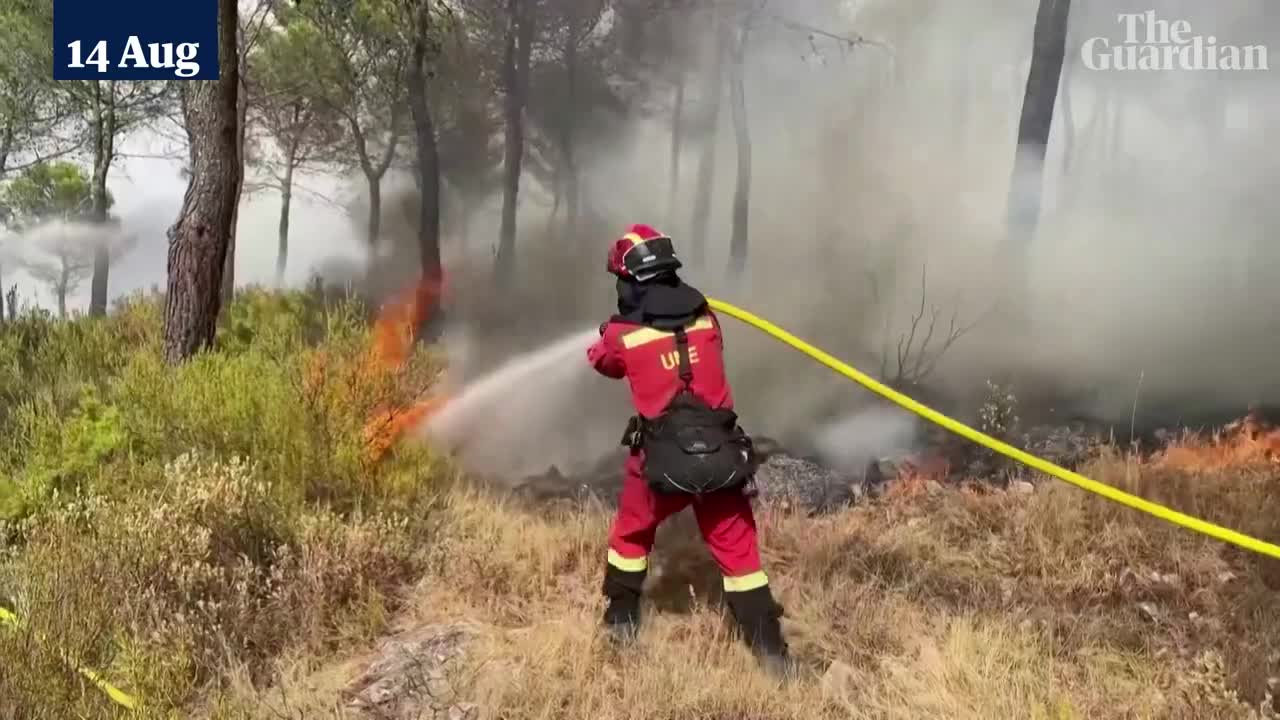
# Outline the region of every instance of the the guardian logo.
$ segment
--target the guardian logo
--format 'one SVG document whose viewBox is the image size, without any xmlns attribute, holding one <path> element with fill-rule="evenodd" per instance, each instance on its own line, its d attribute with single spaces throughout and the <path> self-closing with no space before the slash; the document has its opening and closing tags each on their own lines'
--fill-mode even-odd
<svg viewBox="0 0 1280 720">
<path fill-rule="evenodd" d="M 1184 20 L 1171 21 L 1157 18 L 1154 9 L 1142 13 L 1118 14 L 1117 20 L 1124 30 L 1124 39 L 1119 44 L 1106 37 L 1093 37 L 1082 43 L 1081 54 L 1084 65 L 1093 71 L 1252 70 L 1269 70 L 1268 48 L 1263 45 L 1242 46 L 1218 44 L 1218 37 L 1192 34 L 1191 22 Z"/>
</svg>

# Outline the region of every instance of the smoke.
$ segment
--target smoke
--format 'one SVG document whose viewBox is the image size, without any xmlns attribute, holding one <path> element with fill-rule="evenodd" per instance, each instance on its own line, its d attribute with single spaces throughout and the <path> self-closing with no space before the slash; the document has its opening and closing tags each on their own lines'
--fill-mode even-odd
<svg viewBox="0 0 1280 720">
<path fill-rule="evenodd" d="M 577 392 L 590 371 L 585 362 L 585 348 L 599 336 L 594 328 L 559 339 L 539 350 L 517 356 L 489 374 L 475 380 L 459 390 L 442 409 L 429 420 L 424 429 L 426 436 L 455 450 L 472 471 L 501 478 L 516 478 L 554 465 L 567 472 L 576 472 L 598 458 L 606 447 L 595 434 L 570 432 L 565 420 L 579 420 L 584 409 Z M 616 443 L 622 432 L 612 433 Z"/>
<path fill-rule="evenodd" d="M 826 465 L 845 472 L 861 472 L 869 461 L 895 453 L 909 451 L 916 442 L 917 421 L 912 415 L 902 410 L 871 406 L 860 410 L 818 430 L 814 439 L 815 447 Z"/>
<path fill-rule="evenodd" d="M 15 231 L 7 231 L 0 239 L 0 264 L 15 266 L 22 269 L 33 278 L 49 286 L 55 297 L 62 293 L 64 305 L 66 294 L 80 286 L 92 271 L 95 255 L 104 250 L 108 258 L 117 258 L 137 244 L 137 236 L 126 231 L 117 223 L 97 223 L 59 219 L 52 219 Z"/>
<path fill-rule="evenodd" d="M 95 250 L 104 249 L 110 254 L 119 254 L 131 248 L 137 241 L 137 237 L 115 224 L 55 219 L 43 222 L 9 234 L 6 239 L 9 257 L 17 259 L 30 259 L 44 255 L 58 255 L 91 256 Z"/>
<path fill-rule="evenodd" d="M 1280 299 L 1274 272 L 1280 249 L 1271 243 L 1280 215 L 1263 195 L 1280 166 L 1264 140 L 1275 127 L 1280 90 L 1265 73 L 1098 73 L 1081 65 L 1080 48 L 1089 36 L 1123 37 L 1116 13 L 1146 11 L 1152 3 L 1073 8 L 1064 79 L 1045 167 L 1042 207 L 1037 235 L 1026 243 L 1011 243 L 1005 232 L 1017 126 L 1030 56 L 1036 2 L 970 4 L 868 0 L 844 15 L 817 11 L 832 3 L 793 2 L 757 22 L 748 41 L 745 81 L 753 165 L 748 266 L 741 279 L 727 273 L 736 151 L 728 104 L 721 107 L 706 266 L 687 266 L 684 277 L 708 293 L 748 307 L 874 375 L 896 376 L 902 350 L 906 367 L 937 365 L 917 390 L 971 420 L 989 378 L 1018 377 L 1027 388 L 1023 416 L 1035 417 L 1040 394 L 1068 404 L 1052 411 L 1128 424 L 1140 373 L 1139 425 L 1242 410 L 1250 402 L 1280 401 L 1280 377 L 1269 369 L 1278 336 L 1266 308 Z M 611 281 L 601 270 L 606 243 L 630 222 L 650 222 L 673 234 L 685 259 L 691 258 L 691 212 L 703 136 L 685 138 L 676 207 L 668 207 L 667 164 L 671 141 L 668 96 L 656 95 L 649 106 L 667 109 L 654 118 L 618 117 L 613 135 L 584 147 L 580 160 L 589 216 L 575 238 L 544 230 L 548 207 L 522 204 L 518 286 L 501 292 L 469 273 L 457 321 L 473 328 L 471 359 L 488 368 L 575 325 L 605 319 L 612 310 Z M 728 367 L 747 430 L 818 448 L 837 462 L 852 463 L 911 441 L 910 425 L 864 391 L 751 329 L 726 321 Z M 555 429 L 567 440 L 618 434 L 628 411 L 596 398 L 599 379 L 578 375 L 557 388 L 575 400 L 556 411 L 535 404 L 513 425 Z M 1240 0 L 1207 6 L 1173 2 L 1155 3 L 1162 18 L 1189 20 L 1197 34 L 1216 35 L 1220 43 L 1280 45 L 1280 20 L 1265 16 L 1262 4 Z M 847 46 L 796 26 L 871 39 L 882 45 Z M 699 67 L 692 67 L 686 117 L 697 117 Z M 471 236 L 496 237 L 496 213 L 474 222 Z M 574 442 L 585 461 L 608 446 Z M 487 245 L 467 254 L 480 264 L 489 258 Z M 527 471 L 546 466 L 541 457 L 531 457 Z"/>
<path fill-rule="evenodd" d="M 1037 0 L 974 3 L 796 0 L 768 4 L 747 38 L 744 85 L 752 155 L 749 258 L 744 276 L 732 280 L 727 273 L 737 155 L 728 95 L 720 109 L 705 265 L 688 262 L 684 277 L 707 293 L 750 308 L 875 376 L 896 376 L 900 345 L 910 367 L 937 365 L 916 390 L 926 402 L 964 411 L 977 407 L 987 379 L 1011 375 L 1059 403 L 1056 414 L 1080 414 L 1128 424 L 1139 376 L 1138 425 L 1243 409 L 1248 402 L 1280 403 L 1280 377 L 1272 369 L 1280 335 L 1271 309 L 1280 299 L 1279 208 L 1269 195 L 1280 161 L 1267 141 L 1280 127 L 1280 89 L 1273 72 L 1096 72 L 1082 65 L 1080 50 L 1089 37 L 1124 38 L 1116 15 L 1154 10 L 1226 45 L 1280 47 L 1280 20 L 1263 0 L 1073 2 L 1066 66 L 1045 167 L 1039 232 L 1027 242 L 1011 244 L 1005 234 L 1017 126 L 1030 57 Z M 446 341 L 457 363 L 450 378 L 461 385 L 607 317 L 613 309 L 612 280 L 602 271 L 605 246 L 631 222 L 648 222 L 670 232 L 686 261 L 693 259 L 692 208 L 706 133 L 704 79 L 710 36 L 693 24 L 685 30 L 690 54 L 678 188 L 668 187 L 673 87 L 658 78 L 624 109 L 598 108 L 584 122 L 576 151 L 584 213 L 575 232 L 548 217 L 554 204 L 548 187 L 529 174 L 521 185 L 515 283 L 496 289 L 490 272 L 499 226 L 500 195 L 464 198 L 473 213 L 462 223 L 456 197 L 446 197 L 444 250 L 452 295 Z M 726 320 L 726 361 L 746 429 L 800 445 L 873 450 L 900 440 L 880 400 L 751 329 Z M 498 403 L 480 403 L 504 431 L 477 433 L 467 447 L 473 458 L 492 450 L 509 472 L 534 472 L 556 460 L 589 462 L 615 444 L 628 414 L 625 385 L 593 376 L 585 366 L 584 345 L 560 357 L 548 378 L 513 384 Z M 339 282 L 370 282 L 379 293 L 407 285 L 415 268 L 412 181 L 390 180 L 383 193 L 383 237 L 393 252 L 373 259 L 364 242 L 359 178 L 316 175 L 295 196 L 288 284 L 300 284 L 314 269 Z M 112 270 L 112 292 L 163 282 L 164 229 L 177 215 L 183 186 L 175 173 L 128 161 L 112 182 L 120 213 L 143 243 Z M 238 233 L 237 277 L 243 282 L 273 282 L 278 199 L 266 192 L 245 200 Z M 939 356 L 954 319 L 965 332 Z M 1032 417 L 1036 398 L 1022 396 L 1019 414 Z M 918 353 L 931 324 L 934 330 L 923 358 Z M 850 46 L 840 36 L 874 41 Z"/>
</svg>

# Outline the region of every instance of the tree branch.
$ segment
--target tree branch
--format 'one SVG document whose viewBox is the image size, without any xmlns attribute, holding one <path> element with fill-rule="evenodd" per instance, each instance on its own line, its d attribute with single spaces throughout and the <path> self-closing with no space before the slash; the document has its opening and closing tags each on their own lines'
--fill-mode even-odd
<svg viewBox="0 0 1280 720">
<path fill-rule="evenodd" d="M 775 12 L 767 12 L 766 16 L 788 29 L 809 34 L 811 36 L 819 36 L 834 40 L 849 48 L 864 45 L 878 47 L 892 53 L 892 47 L 882 42 L 866 38 L 860 34 L 846 35 L 841 35 L 799 22 L 783 16 Z"/>
</svg>

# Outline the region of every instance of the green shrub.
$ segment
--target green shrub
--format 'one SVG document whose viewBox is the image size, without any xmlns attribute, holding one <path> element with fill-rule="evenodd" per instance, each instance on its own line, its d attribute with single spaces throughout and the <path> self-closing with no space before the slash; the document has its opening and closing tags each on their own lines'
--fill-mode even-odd
<svg viewBox="0 0 1280 720">
<path fill-rule="evenodd" d="M 57 416 L 56 409 L 45 405 L 43 414 L 39 402 L 27 405 L 19 410 L 17 426 L 33 432 L 21 480 L 7 484 L 7 493 L 0 489 L 0 517 L 22 517 L 50 499 L 57 493 L 75 494 L 85 482 L 95 477 L 106 468 L 114 457 L 125 448 L 126 437 L 119 408 L 104 404 L 94 389 L 86 389 L 79 404 L 60 425 L 61 433 L 41 432 L 41 421 Z"/>
<path fill-rule="evenodd" d="M 28 717 L 107 717 L 114 709 L 63 661 L 70 656 L 144 698 L 150 708 L 180 708 L 232 666 L 263 674 L 280 653 L 298 646 L 324 648 L 337 639 L 377 632 L 395 603 L 396 589 L 420 574 L 438 492 L 454 472 L 446 459 L 408 444 L 379 461 L 369 456 L 365 430 L 370 418 L 385 408 L 408 407 L 437 379 L 440 358 L 429 349 L 414 353 L 406 367 L 395 373 L 370 362 L 370 334 L 362 307 L 350 302 L 326 305 L 305 295 L 249 291 L 229 308 L 215 348 L 176 368 L 161 360 L 161 305 L 155 296 L 131 298 L 108 317 L 57 321 L 33 313 L 0 327 L 0 430 L 8 440 L 0 451 L 0 601 L 28 620 L 23 632 L 0 632 L 0 698 L 13 699 Z"/>
</svg>

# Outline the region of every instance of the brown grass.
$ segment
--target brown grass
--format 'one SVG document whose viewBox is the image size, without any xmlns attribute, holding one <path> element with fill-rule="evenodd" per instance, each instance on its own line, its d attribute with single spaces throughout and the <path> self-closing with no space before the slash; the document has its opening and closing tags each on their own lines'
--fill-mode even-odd
<svg viewBox="0 0 1280 720">
<path fill-rule="evenodd" d="M 487 719 L 736 718 L 1271 718 L 1266 681 L 1280 675 L 1280 605 L 1275 564 L 1064 487 L 1046 484 L 1032 496 L 972 489 L 937 489 L 914 483 L 879 503 L 820 519 L 764 511 L 760 516 L 768 572 L 786 612 L 785 632 L 807 675 L 784 688 L 761 676 L 730 633 L 719 609 L 715 568 L 683 514 L 661 532 L 649 589 L 650 607 L 639 646 L 620 653 L 602 642 L 595 628 L 604 602 L 598 592 L 608 515 L 599 507 L 530 508 L 472 489 L 449 497 L 445 536 L 434 548 L 429 570 L 402 625 L 467 621 L 484 629 L 455 680 Z M 1214 477 L 1180 474 L 1111 456 L 1087 469 L 1088 475 L 1276 540 L 1280 534 L 1274 508 L 1278 485 L 1264 467 L 1237 468 Z M 342 717 L 332 666 L 328 690 L 316 690 L 316 675 L 297 674 L 276 692 L 313 708 L 315 717 Z"/>
</svg>

